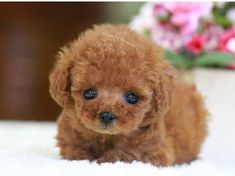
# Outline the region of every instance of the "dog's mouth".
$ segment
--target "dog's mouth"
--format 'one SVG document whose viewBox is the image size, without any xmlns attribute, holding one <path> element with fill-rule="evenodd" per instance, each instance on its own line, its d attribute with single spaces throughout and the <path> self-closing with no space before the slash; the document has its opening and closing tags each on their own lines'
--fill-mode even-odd
<svg viewBox="0 0 235 176">
<path fill-rule="evenodd" d="M 107 134 L 114 135 L 119 133 L 119 131 L 117 127 L 116 126 L 116 122 L 114 122 L 110 124 L 105 124 L 101 122 L 98 119 L 96 122 L 90 123 L 85 122 L 82 120 L 83 125 L 88 129 L 102 134 Z"/>
<path fill-rule="evenodd" d="M 115 130 L 108 128 L 104 128 L 106 129 L 97 129 L 93 130 L 99 133 L 104 134 L 114 135 L 120 133 L 116 130 Z"/>
<path fill-rule="evenodd" d="M 114 122 L 110 124 L 106 124 L 99 122 L 98 123 L 97 127 L 93 129 L 95 131 L 99 133 L 106 134 L 114 135 L 115 134 L 119 133 L 118 129 L 115 127 L 115 122 Z"/>
</svg>

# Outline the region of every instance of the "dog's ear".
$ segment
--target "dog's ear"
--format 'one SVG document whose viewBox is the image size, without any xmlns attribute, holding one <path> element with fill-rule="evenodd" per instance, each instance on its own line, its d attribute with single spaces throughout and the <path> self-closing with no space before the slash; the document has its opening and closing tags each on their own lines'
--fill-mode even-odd
<svg viewBox="0 0 235 176">
<path fill-rule="evenodd" d="M 62 107 L 69 105 L 74 102 L 71 96 L 70 88 L 71 86 L 70 73 L 73 66 L 73 62 L 71 57 L 69 54 L 69 49 L 64 47 L 60 53 L 59 51 L 57 63 L 55 65 L 49 77 L 50 85 L 49 91 L 54 100 Z"/>
<path fill-rule="evenodd" d="M 158 117 L 160 117 L 164 116 L 169 109 L 172 103 L 172 99 L 174 94 L 174 87 L 175 79 L 177 76 L 177 72 L 175 68 L 169 63 L 167 61 L 163 60 L 159 67 L 156 69 L 155 74 L 156 74 L 155 77 L 153 88 L 153 105 Z"/>
</svg>

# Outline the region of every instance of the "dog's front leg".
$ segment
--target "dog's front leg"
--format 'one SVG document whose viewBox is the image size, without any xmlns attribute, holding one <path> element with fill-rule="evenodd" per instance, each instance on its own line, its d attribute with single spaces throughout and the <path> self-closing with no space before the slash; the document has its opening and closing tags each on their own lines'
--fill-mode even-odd
<svg viewBox="0 0 235 176">
<path fill-rule="evenodd" d="M 147 144 L 140 144 L 134 148 L 129 146 L 123 147 L 118 147 L 107 151 L 102 154 L 97 160 L 98 163 L 109 162 L 123 161 L 125 162 L 140 161 L 146 163 L 151 163 L 157 166 L 165 166 L 173 164 L 175 161 L 175 155 L 172 147 L 165 141 L 166 142 L 161 141 L 160 143 L 158 142 L 154 142 L 150 144 L 146 145 Z"/>
<path fill-rule="evenodd" d="M 134 150 L 129 150 L 127 151 L 119 149 L 111 149 L 113 150 L 106 151 L 102 156 L 97 159 L 97 163 L 100 163 L 109 162 L 113 163 L 117 161 L 131 162 L 135 160 L 139 160 L 139 156 L 137 154 Z"/>
<path fill-rule="evenodd" d="M 157 166 L 166 166 L 174 164 L 175 159 L 174 154 L 168 151 L 148 151 L 150 152 L 143 153 L 140 160 L 141 161 L 145 163 L 150 163 Z"/>
<path fill-rule="evenodd" d="M 157 152 L 152 151 L 140 153 L 140 151 L 128 150 L 129 151 L 117 150 L 110 150 L 105 153 L 99 158 L 97 159 L 97 163 L 100 163 L 109 162 L 113 163 L 117 161 L 122 161 L 130 163 L 134 161 L 140 161 L 146 163 L 151 163 L 157 166 L 165 166 L 170 165 L 174 163 L 174 155 L 171 154 L 173 153 L 161 152 L 155 151 Z"/>
</svg>

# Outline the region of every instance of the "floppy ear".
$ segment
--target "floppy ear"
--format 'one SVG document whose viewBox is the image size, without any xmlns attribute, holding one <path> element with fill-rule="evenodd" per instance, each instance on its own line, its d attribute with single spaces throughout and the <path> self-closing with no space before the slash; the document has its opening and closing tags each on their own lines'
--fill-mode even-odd
<svg viewBox="0 0 235 176">
<path fill-rule="evenodd" d="M 172 103 L 172 99 L 174 94 L 174 89 L 175 79 L 177 76 L 177 72 L 175 68 L 169 63 L 167 61 L 163 60 L 163 62 L 160 66 L 155 72 L 156 75 L 153 87 L 153 102 L 155 110 L 158 116 L 159 117 L 160 117 L 164 116 L 169 109 Z"/>
<path fill-rule="evenodd" d="M 55 65 L 49 77 L 50 85 L 49 91 L 54 100 L 62 107 L 69 105 L 72 103 L 73 103 L 73 98 L 72 100 L 70 89 L 71 85 L 70 76 L 70 72 L 73 65 L 72 59 L 70 55 L 69 57 L 69 52 L 67 48 L 65 48 L 61 51 L 63 52 L 59 52 L 57 63 Z"/>
</svg>

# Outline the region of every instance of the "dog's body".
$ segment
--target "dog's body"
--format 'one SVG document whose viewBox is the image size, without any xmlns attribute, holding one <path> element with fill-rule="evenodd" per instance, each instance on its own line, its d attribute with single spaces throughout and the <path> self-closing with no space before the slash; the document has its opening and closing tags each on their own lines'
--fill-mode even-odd
<svg viewBox="0 0 235 176">
<path fill-rule="evenodd" d="M 197 157 L 202 143 L 206 134 L 206 114 L 201 96 L 197 92 L 195 86 L 189 86 L 182 83 L 174 77 L 174 72 L 172 66 L 162 59 L 162 51 L 150 41 L 140 36 L 125 26 L 119 26 L 103 25 L 85 33 L 79 40 L 75 41 L 60 54 L 60 58 L 53 71 L 50 77 L 51 84 L 50 89 L 52 96 L 63 109 L 58 121 L 58 135 L 57 137 L 62 156 L 67 159 L 76 160 L 96 160 L 99 162 L 108 162 L 123 161 L 130 162 L 136 160 L 138 161 L 149 162 L 155 165 L 168 165 L 191 161 Z"/>
</svg>

